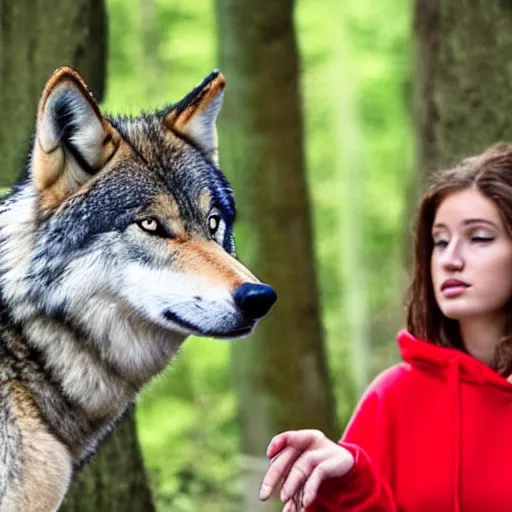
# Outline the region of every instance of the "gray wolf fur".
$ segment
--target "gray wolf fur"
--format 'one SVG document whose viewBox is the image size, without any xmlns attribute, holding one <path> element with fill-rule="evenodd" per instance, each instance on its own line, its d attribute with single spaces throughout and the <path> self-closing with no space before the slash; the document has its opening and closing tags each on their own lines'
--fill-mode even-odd
<svg viewBox="0 0 512 512">
<path fill-rule="evenodd" d="M 160 111 L 135 118 L 104 118 L 81 77 L 69 68 L 59 68 L 48 81 L 39 103 L 33 147 L 27 168 L 27 176 L 0 205 L 0 512 L 57 510 L 76 470 L 91 456 L 130 405 L 139 389 L 166 365 L 189 334 L 232 339 L 247 335 L 271 308 L 277 296 L 271 287 L 260 283 L 235 257 L 233 230 L 235 209 L 231 188 L 218 167 L 215 121 L 221 102 L 225 80 L 219 72 L 214 72 L 178 103 Z"/>
</svg>

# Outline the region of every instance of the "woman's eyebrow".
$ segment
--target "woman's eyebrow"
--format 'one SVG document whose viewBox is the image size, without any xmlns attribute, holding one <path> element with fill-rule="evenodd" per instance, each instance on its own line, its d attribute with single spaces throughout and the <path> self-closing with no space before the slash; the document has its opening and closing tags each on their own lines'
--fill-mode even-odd
<svg viewBox="0 0 512 512">
<path fill-rule="evenodd" d="M 463 221 L 463 225 L 468 225 L 480 223 L 489 225 L 496 228 L 496 224 L 490 220 L 478 218 L 471 218 Z"/>
<path fill-rule="evenodd" d="M 463 225 L 482 224 L 486 224 L 492 227 L 497 227 L 496 223 L 492 221 L 486 219 L 478 218 L 472 218 L 468 219 L 465 219 L 462 223 Z M 447 228 L 446 224 L 442 223 L 437 223 L 432 226 L 433 231 L 435 229 L 447 229 Z"/>
</svg>

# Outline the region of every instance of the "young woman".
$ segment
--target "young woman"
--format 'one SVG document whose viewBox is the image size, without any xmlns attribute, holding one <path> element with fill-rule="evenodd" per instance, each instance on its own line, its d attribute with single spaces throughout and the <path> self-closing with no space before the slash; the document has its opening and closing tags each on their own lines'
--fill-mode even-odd
<svg viewBox="0 0 512 512">
<path fill-rule="evenodd" d="M 512 510 L 512 383 L 509 377 L 512 373 L 512 145 L 499 144 L 441 174 L 424 196 L 417 217 L 415 247 L 415 268 L 408 299 L 407 330 L 399 332 L 398 341 L 404 362 L 389 369 L 376 378 L 362 398 L 340 442 L 336 444 L 317 431 L 290 431 L 277 435 L 270 443 L 267 453 L 271 461 L 260 492 L 263 501 L 278 490 L 286 512 L 354 511 L 413 512 L 503 512 Z"/>
</svg>

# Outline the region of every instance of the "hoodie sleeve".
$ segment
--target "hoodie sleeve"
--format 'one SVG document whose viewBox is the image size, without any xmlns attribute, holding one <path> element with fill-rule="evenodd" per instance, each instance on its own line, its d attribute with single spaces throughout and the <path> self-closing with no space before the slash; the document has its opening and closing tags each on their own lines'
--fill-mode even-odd
<svg viewBox="0 0 512 512">
<path fill-rule="evenodd" d="M 306 512 L 397 512 L 398 508 L 395 502 L 389 483 L 391 472 L 390 462 L 394 460 L 390 451 L 392 444 L 390 436 L 390 427 L 393 415 L 382 395 L 378 378 L 370 387 L 363 397 L 349 423 L 339 445 L 350 451 L 354 457 L 355 463 L 351 470 L 344 476 L 327 480 L 321 484 L 317 498 L 313 504 L 308 508 Z"/>
</svg>

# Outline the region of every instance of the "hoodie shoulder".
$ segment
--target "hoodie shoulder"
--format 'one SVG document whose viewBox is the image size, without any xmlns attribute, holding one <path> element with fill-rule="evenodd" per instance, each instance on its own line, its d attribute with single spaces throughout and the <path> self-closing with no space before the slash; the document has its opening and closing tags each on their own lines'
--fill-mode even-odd
<svg viewBox="0 0 512 512">
<path fill-rule="evenodd" d="M 404 382 L 408 381 L 413 368 L 409 363 L 405 362 L 396 364 L 378 374 L 368 388 L 366 394 L 371 393 L 375 393 L 378 395 L 386 394 L 392 390 L 402 386 Z"/>
<path fill-rule="evenodd" d="M 448 349 L 416 338 L 404 330 L 398 333 L 397 339 L 403 361 L 394 365 L 378 374 L 368 387 L 361 400 L 365 403 L 381 404 L 389 400 L 398 401 L 416 399 L 434 386 L 446 380 L 446 372 L 450 370 L 450 363 L 454 357 L 458 358 L 465 355 L 454 349 Z"/>
<path fill-rule="evenodd" d="M 380 373 L 370 384 L 361 398 L 345 430 L 342 440 L 361 445 L 368 450 L 368 440 L 375 439 L 374 433 L 376 423 L 383 430 L 389 431 L 391 428 L 390 424 L 397 418 L 397 411 L 404 411 L 403 404 L 407 401 L 407 396 L 411 397 L 414 387 L 411 377 L 416 371 L 407 363 L 399 363 Z"/>
<path fill-rule="evenodd" d="M 408 362 L 401 362 L 385 370 L 376 376 L 365 392 L 361 400 L 362 403 L 371 404 L 375 407 L 386 408 L 409 404 L 413 401 L 415 401 L 425 393 L 431 393 L 444 383 L 440 373 L 428 371 L 428 368 L 419 367 Z"/>
</svg>

